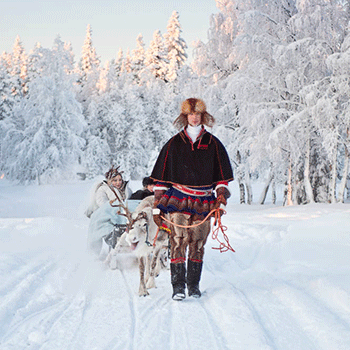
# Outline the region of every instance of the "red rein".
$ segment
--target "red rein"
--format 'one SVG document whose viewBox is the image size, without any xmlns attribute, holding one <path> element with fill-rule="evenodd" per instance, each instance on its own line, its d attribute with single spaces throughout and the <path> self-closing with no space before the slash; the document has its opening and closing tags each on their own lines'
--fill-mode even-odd
<svg viewBox="0 0 350 350">
<path fill-rule="evenodd" d="M 210 217 L 211 217 L 214 212 L 214 219 L 215 217 L 214 224 L 212 234 L 212 239 L 217 240 L 219 244 L 219 247 L 212 247 L 212 249 L 215 249 L 220 251 L 220 253 L 226 252 L 230 250 L 230 251 L 235 252 L 235 251 L 231 246 L 229 242 L 229 240 L 226 234 L 225 235 L 225 231 L 227 231 L 227 227 L 222 224 L 221 219 L 221 215 L 220 211 L 222 211 L 224 215 L 226 213 L 223 209 L 219 208 L 215 209 L 213 209 L 205 218 L 204 220 L 197 224 L 193 225 L 183 225 L 175 224 L 162 216 L 162 219 L 170 224 L 178 227 L 187 228 L 195 227 L 200 225 Z M 219 231 L 221 230 L 223 237 L 225 242 L 220 241 L 219 237 Z"/>
</svg>

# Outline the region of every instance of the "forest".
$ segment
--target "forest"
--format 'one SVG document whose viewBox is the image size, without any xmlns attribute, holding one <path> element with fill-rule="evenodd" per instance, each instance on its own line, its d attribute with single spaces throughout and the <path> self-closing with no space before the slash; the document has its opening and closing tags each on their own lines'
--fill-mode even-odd
<svg viewBox="0 0 350 350">
<path fill-rule="evenodd" d="M 217 136 L 227 148 L 239 186 L 241 203 L 264 203 L 267 191 L 271 191 L 273 198 L 277 186 L 284 186 L 284 205 L 343 202 L 347 193 L 347 184 L 349 176 L 350 112 L 349 98 L 350 94 L 350 5 L 347 0 L 216 0 L 219 13 L 211 15 L 206 42 L 199 41 L 195 43 L 192 62 L 188 62 L 188 44 L 183 40 L 179 13 L 174 10 L 163 35 L 158 28 L 147 48 L 141 34 L 137 37 L 134 50 L 125 52 L 119 50 L 117 57 L 103 65 L 93 44 L 93 29 L 88 25 L 80 57 L 75 58 L 70 44 L 58 36 L 54 39 L 52 48 L 45 48 L 38 44 L 27 54 L 18 35 L 11 52 L 4 52 L 0 57 L 0 172 L 9 180 L 23 184 L 46 184 L 74 179 L 78 176 L 89 179 L 104 173 L 111 164 L 119 165 L 128 179 L 140 179 L 149 174 L 162 146 L 177 131 L 172 124 L 179 113 L 181 101 L 190 97 L 198 97 L 206 102 L 208 111 L 217 120 L 211 132 Z M 253 199 L 251 183 L 257 179 L 266 183 L 261 196 Z"/>
</svg>

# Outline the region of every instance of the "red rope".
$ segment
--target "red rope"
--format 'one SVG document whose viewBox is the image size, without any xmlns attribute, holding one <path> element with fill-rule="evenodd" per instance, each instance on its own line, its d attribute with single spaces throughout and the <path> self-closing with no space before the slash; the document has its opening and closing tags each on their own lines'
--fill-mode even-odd
<svg viewBox="0 0 350 350">
<path fill-rule="evenodd" d="M 158 237 L 159 231 L 160 231 L 159 228 L 160 227 L 158 227 L 156 235 L 153 241 L 153 247 L 157 246 L 156 245 L 156 241 Z"/>
<path fill-rule="evenodd" d="M 226 211 L 221 208 L 216 208 L 218 209 L 213 209 L 202 221 L 196 224 L 192 225 L 182 225 L 176 224 L 167 219 L 162 216 L 160 217 L 164 220 L 172 225 L 183 228 L 187 228 L 196 227 L 202 224 L 203 223 L 214 214 L 214 219 L 215 217 L 212 234 L 212 238 L 213 240 L 217 240 L 219 243 L 219 247 L 212 247 L 212 249 L 220 250 L 220 253 L 225 252 L 229 250 L 233 252 L 235 252 L 235 251 L 231 246 L 229 242 L 229 240 L 226 234 L 225 235 L 225 231 L 227 231 L 227 227 L 221 224 L 221 215 L 225 214 L 226 214 Z M 220 241 L 218 237 L 219 233 L 220 229 L 221 231 L 225 242 Z M 218 227 L 214 228 L 218 223 Z M 220 211 L 224 212 L 221 214 Z"/>
<path fill-rule="evenodd" d="M 220 250 L 220 253 L 226 252 L 229 250 L 233 252 L 235 252 L 235 251 L 231 246 L 229 242 L 229 240 L 226 234 L 225 235 L 225 231 L 227 231 L 227 227 L 222 224 L 221 221 L 221 215 L 219 211 L 222 210 L 224 215 L 226 212 L 222 209 L 218 208 L 215 212 L 215 219 L 212 234 L 212 238 L 213 240 L 217 240 L 219 243 L 219 247 L 212 247 L 212 249 Z M 221 241 L 218 237 L 219 233 L 220 229 L 221 230 L 225 243 Z M 218 222 L 218 227 L 214 228 Z"/>
</svg>

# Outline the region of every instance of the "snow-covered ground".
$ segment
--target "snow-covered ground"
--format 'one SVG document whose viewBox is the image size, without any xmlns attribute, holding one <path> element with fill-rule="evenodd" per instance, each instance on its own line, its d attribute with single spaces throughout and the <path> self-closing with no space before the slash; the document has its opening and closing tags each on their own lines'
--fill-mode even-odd
<svg viewBox="0 0 350 350">
<path fill-rule="evenodd" d="M 200 299 L 187 298 L 180 302 L 171 300 L 170 272 L 164 268 L 157 280 L 157 288 L 150 291 L 149 297 L 138 297 L 138 271 L 131 259 L 126 259 L 124 269 L 111 271 L 85 250 L 89 220 L 82 214 L 92 182 L 87 182 L 50 186 L 14 186 L 2 179 L 0 188 L 0 350 L 38 349 L 42 350 L 183 349 L 310 350 L 349 350 L 350 344 L 350 203 L 333 205 L 314 205 L 287 207 L 267 205 L 238 205 L 236 183 L 231 184 L 234 195 L 228 206 L 228 213 L 223 219 L 230 241 L 236 252 L 221 253 L 210 248 L 218 245 L 212 240 L 208 240 L 201 284 L 203 295 Z M 132 186 L 135 191 L 140 183 L 134 182 Z"/>
</svg>

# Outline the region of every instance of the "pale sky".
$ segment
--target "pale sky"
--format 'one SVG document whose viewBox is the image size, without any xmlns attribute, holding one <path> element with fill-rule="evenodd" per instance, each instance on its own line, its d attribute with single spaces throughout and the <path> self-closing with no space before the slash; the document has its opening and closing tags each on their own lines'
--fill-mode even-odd
<svg viewBox="0 0 350 350">
<path fill-rule="evenodd" d="M 179 13 L 179 19 L 182 29 L 182 36 L 188 47 L 187 52 L 190 59 L 193 50 L 192 41 L 199 39 L 207 43 L 207 32 L 209 28 L 211 14 L 219 13 L 215 0 L 179 0 L 175 1 L 165 0 L 77 0 L 70 1 L 58 0 L 45 1 L 35 0 L 21 1 L 17 0 L 0 0 L 0 54 L 5 51 L 11 53 L 17 34 L 28 54 L 38 41 L 44 48 L 51 48 L 57 35 L 60 34 L 62 41 L 71 42 L 75 56 L 75 60 L 79 61 L 88 23 L 92 28 L 92 34 L 93 44 L 104 66 L 106 61 L 116 57 L 119 48 L 123 49 L 125 57 L 127 47 L 132 51 L 136 46 L 136 39 L 140 32 L 143 36 L 146 48 L 152 39 L 154 31 L 159 29 L 164 35 L 169 18 L 174 10 Z"/>
</svg>

